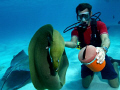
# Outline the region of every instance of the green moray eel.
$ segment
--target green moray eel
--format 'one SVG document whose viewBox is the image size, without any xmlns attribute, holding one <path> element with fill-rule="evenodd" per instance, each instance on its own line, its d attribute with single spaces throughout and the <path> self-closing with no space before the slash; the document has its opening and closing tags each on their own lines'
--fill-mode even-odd
<svg viewBox="0 0 120 90">
<path fill-rule="evenodd" d="M 63 37 L 61 35 L 57 30 L 54 30 L 53 33 L 53 37 L 54 37 L 50 47 L 50 54 L 52 58 L 53 64 L 53 69 L 57 71 L 59 70 L 59 67 L 61 59 L 64 49 L 65 46 Z"/>
<path fill-rule="evenodd" d="M 32 82 L 34 86 L 37 90 L 52 89 L 61 89 L 65 83 L 65 78 L 67 69 L 69 64 L 68 61 L 64 48 L 64 40 L 63 38 L 58 31 L 53 29 L 53 27 L 49 24 L 43 26 L 39 29 L 37 31 L 33 36 L 29 44 L 28 52 L 29 56 L 29 63 L 30 71 Z M 50 48 L 50 52 L 49 50 Z"/>
</svg>

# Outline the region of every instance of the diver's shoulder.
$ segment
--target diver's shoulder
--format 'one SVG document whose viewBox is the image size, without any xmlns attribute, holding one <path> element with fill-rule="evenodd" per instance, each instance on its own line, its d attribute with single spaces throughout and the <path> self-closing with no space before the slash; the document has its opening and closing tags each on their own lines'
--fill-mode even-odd
<svg viewBox="0 0 120 90">
<path fill-rule="evenodd" d="M 105 25 L 105 23 L 101 21 L 97 21 L 97 25 Z"/>
</svg>

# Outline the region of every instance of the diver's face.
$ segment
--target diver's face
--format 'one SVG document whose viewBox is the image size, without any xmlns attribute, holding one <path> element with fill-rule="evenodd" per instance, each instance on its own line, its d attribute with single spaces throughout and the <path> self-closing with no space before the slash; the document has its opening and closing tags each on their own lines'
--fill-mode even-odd
<svg viewBox="0 0 120 90">
<path fill-rule="evenodd" d="M 87 8 L 82 11 L 78 11 L 78 20 L 82 22 L 84 22 L 89 25 L 90 23 L 90 18 L 91 14 L 89 12 Z"/>
</svg>

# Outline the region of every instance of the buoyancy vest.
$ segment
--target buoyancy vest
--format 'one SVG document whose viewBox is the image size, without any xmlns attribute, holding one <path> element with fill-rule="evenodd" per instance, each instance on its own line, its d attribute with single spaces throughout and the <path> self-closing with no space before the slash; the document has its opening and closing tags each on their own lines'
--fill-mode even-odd
<svg viewBox="0 0 120 90">
<path fill-rule="evenodd" d="M 92 33 L 90 43 L 89 45 L 94 45 L 92 46 L 99 47 L 101 46 L 101 41 L 100 34 L 97 30 L 97 21 L 95 19 L 91 19 L 91 29 Z M 80 42 L 78 46 L 80 45 L 80 49 L 86 46 L 87 45 L 89 44 L 87 44 L 85 43 L 84 39 L 84 35 L 83 35 L 85 30 L 81 30 L 83 29 L 79 27 L 77 27 L 78 33 L 79 34 L 78 41 Z"/>
</svg>

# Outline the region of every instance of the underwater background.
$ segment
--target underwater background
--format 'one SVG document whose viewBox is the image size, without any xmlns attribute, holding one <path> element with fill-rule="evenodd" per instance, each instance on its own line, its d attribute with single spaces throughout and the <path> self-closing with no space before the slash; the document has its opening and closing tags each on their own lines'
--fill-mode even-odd
<svg viewBox="0 0 120 90">
<path fill-rule="evenodd" d="M 108 28 L 109 37 L 111 42 L 111 44 L 109 50 L 107 54 L 113 58 L 119 60 L 120 60 L 120 0 L 0 0 L 0 77 L 1 79 L 7 69 L 10 65 L 10 63 L 14 55 L 15 55 L 22 50 L 24 50 L 28 55 L 28 46 L 31 39 L 35 32 L 42 26 L 46 24 L 50 24 L 54 27 L 53 28 L 59 31 L 63 37 L 65 41 L 69 41 L 71 38 L 71 31 L 64 33 L 63 34 L 63 30 L 68 26 L 76 22 L 77 22 L 76 16 L 76 12 L 75 11 L 78 4 L 81 3 L 86 2 L 91 4 L 93 8 L 92 9 L 92 13 L 101 12 L 101 17 L 100 15 L 101 20 L 105 23 Z M 69 67 L 67 71 L 66 79 L 66 83 L 62 89 L 60 90 L 84 90 L 84 89 L 81 84 L 81 76 L 80 71 L 81 73 L 81 64 L 78 59 L 78 55 L 79 51 L 78 49 L 64 48 L 66 49 L 66 53 L 69 61 Z M 100 89 L 107 90 L 119 90 L 120 88 L 114 89 L 109 86 L 106 80 L 101 79 L 101 77 L 100 73 L 96 73 L 96 74 L 91 84 L 90 88 L 87 89 L 90 90 L 102 90 Z M 35 90 L 35 89 L 31 82 L 18 90 L 23 90 L 27 89 L 31 90 Z"/>
</svg>

